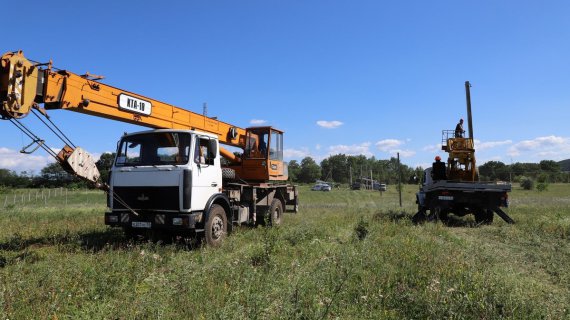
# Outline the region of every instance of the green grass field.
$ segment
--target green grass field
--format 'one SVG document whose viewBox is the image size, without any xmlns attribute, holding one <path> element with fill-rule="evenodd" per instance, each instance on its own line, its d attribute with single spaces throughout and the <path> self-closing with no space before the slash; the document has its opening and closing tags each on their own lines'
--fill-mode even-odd
<svg viewBox="0 0 570 320">
<path fill-rule="evenodd" d="M 300 213 L 286 215 L 283 225 L 277 228 L 238 228 L 220 248 L 199 247 L 191 250 L 182 245 L 127 241 L 119 231 L 103 225 L 104 194 L 94 191 L 77 191 L 64 196 L 13 205 L 13 194 L 0 196 L 0 319 L 282 319 L 494 319 L 498 318 L 553 319 L 570 318 L 570 185 L 550 185 L 546 192 L 515 190 L 511 193 L 511 207 L 505 211 L 518 223 L 509 226 L 496 216 L 493 225 L 477 227 L 471 217 L 457 219 L 451 227 L 436 222 L 415 226 L 408 220 L 415 211 L 415 186 L 406 186 L 401 209 L 394 187 L 385 193 L 365 191 L 334 190 L 330 192 L 309 191 L 309 187 L 300 187 Z M 15 199 L 24 199 L 24 190 Z"/>
</svg>

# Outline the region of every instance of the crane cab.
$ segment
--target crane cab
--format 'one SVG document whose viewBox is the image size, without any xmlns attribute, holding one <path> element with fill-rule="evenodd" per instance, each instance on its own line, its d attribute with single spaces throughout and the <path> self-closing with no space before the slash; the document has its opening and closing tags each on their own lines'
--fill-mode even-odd
<svg viewBox="0 0 570 320">
<path fill-rule="evenodd" d="M 283 161 L 283 131 L 268 126 L 266 127 L 251 127 L 246 129 L 245 138 L 245 147 L 241 159 L 240 165 L 230 165 L 229 167 L 235 170 L 237 175 L 242 179 L 253 181 L 284 181 L 288 179 L 287 165 Z"/>
</svg>

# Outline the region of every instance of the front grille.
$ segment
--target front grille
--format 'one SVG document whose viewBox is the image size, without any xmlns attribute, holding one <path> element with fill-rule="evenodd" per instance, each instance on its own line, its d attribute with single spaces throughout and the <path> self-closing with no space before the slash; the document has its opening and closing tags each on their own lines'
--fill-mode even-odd
<svg viewBox="0 0 570 320">
<path fill-rule="evenodd" d="M 130 207 L 133 209 L 152 210 L 179 210 L 179 188 L 175 186 L 173 187 L 114 187 L 113 189 L 114 193 Z M 114 209 L 127 209 L 116 200 L 112 203 L 114 204 Z"/>
</svg>

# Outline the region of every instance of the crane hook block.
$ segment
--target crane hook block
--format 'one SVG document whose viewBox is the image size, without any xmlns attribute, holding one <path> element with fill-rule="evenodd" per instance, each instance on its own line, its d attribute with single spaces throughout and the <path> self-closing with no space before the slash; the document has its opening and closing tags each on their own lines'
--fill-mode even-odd
<svg viewBox="0 0 570 320">
<path fill-rule="evenodd" d="M 63 168 L 68 172 L 81 178 L 95 183 L 99 182 L 100 174 L 93 158 L 90 154 L 80 147 L 73 148 L 67 145 L 57 154 L 58 160 Z"/>
</svg>

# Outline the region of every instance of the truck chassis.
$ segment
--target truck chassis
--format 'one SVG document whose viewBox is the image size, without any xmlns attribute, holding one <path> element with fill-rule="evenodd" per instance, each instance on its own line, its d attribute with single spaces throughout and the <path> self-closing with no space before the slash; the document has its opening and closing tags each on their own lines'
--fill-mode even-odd
<svg viewBox="0 0 570 320">
<path fill-rule="evenodd" d="M 105 224 L 114 227 L 121 227 L 127 235 L 133 236 L 140 235 L 154 237 L 166 235 L 188 237 L 203 236 L 208 244 L 216 246 L 231 232 L 233 226 L 265 224 L 272 225 L 281 225 L 284 212 L 289 208 L 293 213 L 298 213 L 298 191 L 296 186 L 281 183 L 275 184 L 268 183 L 250 184 L 232 182 L 225 184 L 222 192 L 212 196 L 205 210 L 189 212 L 184 212 L 132 210 L 115 210 L 105 213 Z"/>
<path fill-rule="evenodd" d="M 493 222 L 494 212 L 510 225 L 515 221 L 507 215 L 500 207 L 508 207 L 508 194 L 511 190 L 511 185 L 489 182 L 462 182 L 441 180 L 422 186 L 416 196 L 416 202 L 418 205 L 418 212 L 413 216 L 412 220 L 416 223 L 426 221 L 440 220 L 446 222 L 450 213 L 459 216 L 464 216 L 468 214 L 474 214 L 476 222 L 480 224 L 489 224 Z"/>
</svg>

